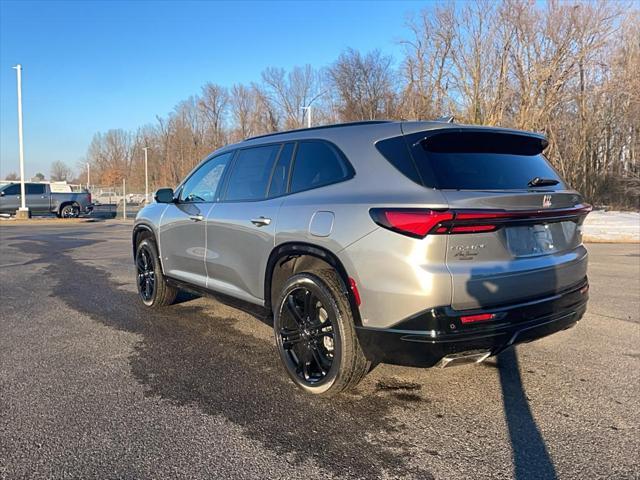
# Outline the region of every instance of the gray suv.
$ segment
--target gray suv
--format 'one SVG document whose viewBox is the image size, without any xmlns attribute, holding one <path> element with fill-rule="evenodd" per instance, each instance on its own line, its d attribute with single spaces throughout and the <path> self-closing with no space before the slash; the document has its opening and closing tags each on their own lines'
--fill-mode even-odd
<svg viewBox="0 0 640 480">
<path fill-rule="evenodd" d="M 515 344 L 530 341 L 573 326 L 584 314 L 588 297 L 587 254 L 581 239 L 581 225 L 590 208 L 578 193 L 570 189 L 542 155 L 548 141 L 541 135 L 528 132 L 436 122 L 394 122 L 379 121 L 336 125 L 265 135 L 222 148 L 203 160 L 176 189 L 158 189 L 154 202 L 139 211 L 132 234 L 139 295 L 146 306 L 154 308 L 171 304 L 180 289 L 224 296 L 260 307 L 272 318 L 277 349 L 288 374 L 297 385 L 309 393 L 328 395 L 353 387 L 379 362 L 425 367 L 479 362 Z"/>
</svg>

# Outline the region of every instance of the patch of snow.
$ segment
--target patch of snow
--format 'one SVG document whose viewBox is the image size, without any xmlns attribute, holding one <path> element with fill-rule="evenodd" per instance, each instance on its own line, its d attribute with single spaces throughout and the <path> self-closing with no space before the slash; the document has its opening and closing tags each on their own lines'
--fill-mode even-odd
<svg viewBox="0 0 640 480">
<path fill-rule="evenodd" d="M 640 243 L 640 212 L 625 212 L 615 211 L 593 210 L 587 217 L 582 227 L 584 242 L 629 242 Z"/>
</svg>

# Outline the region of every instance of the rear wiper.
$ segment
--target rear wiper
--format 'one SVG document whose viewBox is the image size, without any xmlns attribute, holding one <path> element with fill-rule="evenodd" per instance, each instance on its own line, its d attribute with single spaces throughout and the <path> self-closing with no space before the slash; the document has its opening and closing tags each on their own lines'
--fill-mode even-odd
<svg viewBox="0 0 640 480">
<path fill-rule="evenodd" d="M 556 185 L 560 183 L 559 180 L 547 178 L 536 177 L 534 178 L 528 182 L 528 186 L 530 187 L 543 186 L 551 186 Z"/>
</svg>

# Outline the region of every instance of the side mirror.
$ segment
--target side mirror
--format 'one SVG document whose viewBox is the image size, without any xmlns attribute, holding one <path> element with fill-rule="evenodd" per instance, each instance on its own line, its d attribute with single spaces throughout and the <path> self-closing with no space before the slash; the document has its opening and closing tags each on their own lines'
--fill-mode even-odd
<svg viewBox="0 0 640 480">
<path fill-rule="evenodd" d="M 161 188 L 156 191 L 154 196 L 156 203 L 174 203 L 174 193 L 172 188 Z"/>
</svg>

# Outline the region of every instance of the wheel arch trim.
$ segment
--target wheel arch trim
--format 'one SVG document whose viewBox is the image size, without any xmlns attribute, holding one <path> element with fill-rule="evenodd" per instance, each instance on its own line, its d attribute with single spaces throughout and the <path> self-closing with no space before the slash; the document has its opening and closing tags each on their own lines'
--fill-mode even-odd
<svg viewBox="0 0 640 480">
<path fill-rule="evenodd" d="M 135 261 L 136 252 L 137 246 L 137 239 L 139 234 L 143 232 L 149 232 L 151 235 L 156 245 L 158 252 L 160 266 L 164 274 L 162 258 L 160 251 L 160 246 L 157 237 L 156 233 L 152 226 L 145 223 L 139 223 L 134 226 L 132 233 L 132 250 L 134 261 Z"/>
<path fill-rule="evenodd" d="M 355 296 L 350 287 L 349 276 L 346 269 L 340 260 L 335 254 L 323 247 L 314 244 L 302 242 L 288 242 L 276 246 L 271 252 L 265 270 L 264 291 L 265 306 L 269 312 L 272 308 L 271 301 L 272 277 L 278 261 L 285 257 L 292 257 L 304 255 L 308 255 L 323 260 L 335 269 L 342 284 L 343 291 L 347 296 L 352 311 L 355 324 L 358 326 L 362 325 L 359 309 L 356 301 Z"/>
</svg>

